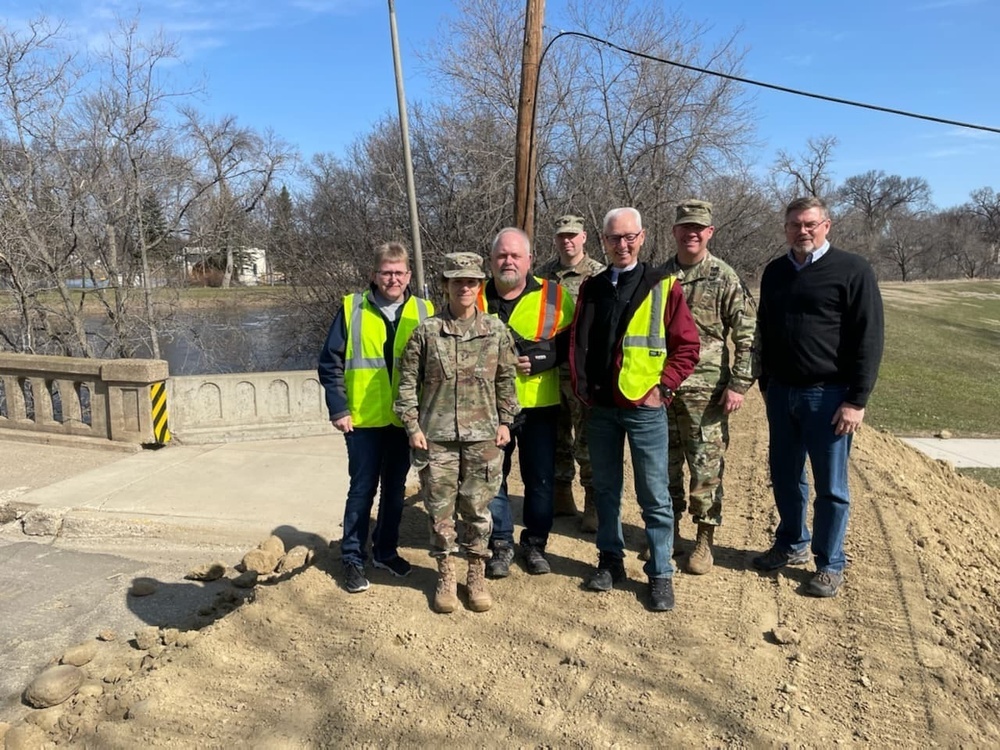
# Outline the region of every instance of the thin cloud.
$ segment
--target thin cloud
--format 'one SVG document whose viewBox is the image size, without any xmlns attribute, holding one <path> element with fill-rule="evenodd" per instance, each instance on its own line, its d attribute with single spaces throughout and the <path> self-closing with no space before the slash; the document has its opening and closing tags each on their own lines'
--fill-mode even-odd
<svg viewBox="0 0 1000 750">
<path fill-rule="evenodd" d="M 983 4 L 984 0 L 935 0 L 937 1 L 919 4 L 911 8 L 911 12 L 915 12 L 939 10 L 944 10 L 959 7 L 969 7 Z"/>
</svg>

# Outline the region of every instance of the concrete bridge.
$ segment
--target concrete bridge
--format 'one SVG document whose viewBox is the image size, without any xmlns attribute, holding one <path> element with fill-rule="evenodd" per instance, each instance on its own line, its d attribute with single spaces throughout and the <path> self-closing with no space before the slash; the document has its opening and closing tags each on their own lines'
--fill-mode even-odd
<svg viewBox="0 0 1000 750">
<path fill-rule="evenodd" d="M 107 535 L 163 536 L 180 533 L 249 542 L 276 527 L 294 525 L 331 537 L 336 537 L 348 484 L 345 442 L 329 423 L 322 390 L 314 370 L 170 377 L 166 362 L 159 360 L 99 360 L 0 353 L 0 439 L 5 457 L 6 487 L 0 486 L 0 507 L 7 507 L 0 519 L 18 515 L 26 532 L 42 536 Z M 49 464 L 60 465 L 94 464 L 47 486 L 34 486 Z"/>
<path fill-rule="evenodd" d="M 35 672 L 61 650 L 108 627 L 125 634 L 146 624 L 169 622 L 212 602 L 212 587 L 178 583 L 190 567 L 217 559 L 234 566 L 246 551 L 274 532 L 289 545 L 303 542 L 315 547 L 339 538 L 349 479 L 344 438 L 329 425 L 321 388 L 313 371 L 170 377 L 166 362 L 155 360 L 95 360 L 0 353 L 0 601 L 0 647 L 8 667 L 0 677 L 0 720 L 18 707 L 20 691 Z M 164 582 L 153 612 L 137 608 L 125 592 L 136 577 Z"/>
</svg>

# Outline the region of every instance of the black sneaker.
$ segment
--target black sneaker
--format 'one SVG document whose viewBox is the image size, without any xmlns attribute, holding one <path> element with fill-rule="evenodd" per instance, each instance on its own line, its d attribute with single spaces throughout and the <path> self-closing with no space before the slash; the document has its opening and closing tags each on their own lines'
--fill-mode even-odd
<svg viewBox="0 0 1000 750">
<path fill-rule="evenodd" d="M 510 575 L 510 566 L 514 558 L 514 550 L 512 545 L 506 542 L 495 542 L 491 558 L 486 562 L 486 575 L 490 578 L 504 578 Z"/>
<path fill-rule="evenodd" d="M 601 554 L 597 569 L 586 581 L 585 585 L 589 590 L 603 592 L 611 590 L 615 584 L 619 584 L 627 579 L 624 563 L 620 558 Z"/>
<path fill-rule="evenodd" d="M 359 593 L 367 590 L 370 584 L 364 573 L 363 567 L 355 564 L 347 564 L 344 569 L 344 583 L 346 590 L 350 593 Z"/>
<path fill-rule="evenodd" d="M 392 576 L 397 577 L 405 577 L 410 574 L 412 568 L 411 564 L 398 555 L 385 561 L 373 560 L 373 567 L 375 568 L 389 571 Z"/>
<path fill-rule="evenodd" d="M 813 576 L 806 586 L 805 593 L 811 596 L 827 598 L 836 596 L 837 593 L 844 580 L 844 573 L 827 571 L 817 571 Z"/>
<path fill-rule="evenodd" d="M 764 571 L 773 571 L 789 565 L 799 565 L 808 563 L 812 557 L 808 548 L 797 552 L 782 549 L 775 545 L 761 555 L 755 556 L 752 560 L 752 564 L 756 569 Z"/>
<path fill-rule="evenodd" d="M 675 602 L 671 577 L 656 577 L 649 580 L 649 607 L 651 611 L 669 611 L 673 609 Z"/>
<path fill-rule="evenodd" d="M 547 574 L 551 572 L 551 567 L 549 562 L 544 555 L 544 547 L 534 544 L 522 544 L 522 553 L 524 557 L 525 565 L 527 572 L 532 575 L 536 575 Z"/>
</svg>

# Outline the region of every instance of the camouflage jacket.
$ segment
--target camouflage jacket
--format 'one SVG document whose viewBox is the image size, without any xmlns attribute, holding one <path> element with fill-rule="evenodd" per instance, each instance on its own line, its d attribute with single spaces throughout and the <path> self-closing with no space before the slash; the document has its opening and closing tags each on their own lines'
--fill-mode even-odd
<svg viewBox="0 0 1000 750">
<path fill-rule="evenodd" d="M 477 311 L 471 327 L 463 335 L 447 307 L 419 325 L 408 342 L 399 363 L 400 384 L 394 409 L 409 435 L 422 431 L 430 442 L 472 442 L 495 439 L 499 424 L 512 424 L 520 409 L 516 395 L 515 382 L 517 356 L 509 328 L 496 317 Z"/>
<path fill-rule="evenodd" d="M 575 302 L 578 298 L 580 287 L 585 278 L 601 273 L 607 266 L 586 254 L 576 266 L 568 268 L 561 265 L 559 253 L 555 257 L 538 267 L 534 274 L 538 276 L 556 282 L 566 290 L 572 297 Z"/>
<path fill-rule="evenodd" d="M 675 275 L 681 284 L 689 307 L 698 329 L 701 342 L 701 357 L 692 375 L 683 383 L 681 390 L 715 390 L 727 387 L 738 393 L 745 393 L 753 383 L 753 352 L 756 317 L 756 304 L 751 294 L 736 272 L 726 263 L 709 253 L 701 262 L 687 269 L 683 268 L 675 255 L 663 267 L 669 273 Z M 733 346 L 731 355 L 726 341 L 731 337 Z"/>
</svg>

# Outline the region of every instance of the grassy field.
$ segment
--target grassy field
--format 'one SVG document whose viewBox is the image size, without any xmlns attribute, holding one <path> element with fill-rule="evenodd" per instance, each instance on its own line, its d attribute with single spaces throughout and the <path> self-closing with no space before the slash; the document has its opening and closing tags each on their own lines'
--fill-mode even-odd
<svg viewBox="0 0 1000 750">
<path fill-rule="evenodd" d="M 882 285 L 886 316 L 886 347 L 878 382 L 869 407 L 868 419 L 876 426 L 905 436 L 927 436 L 946 429 L 955 437 L 1000 436 L 1000 281 L 958 281 L 947 282 Z"/>
</svg>

